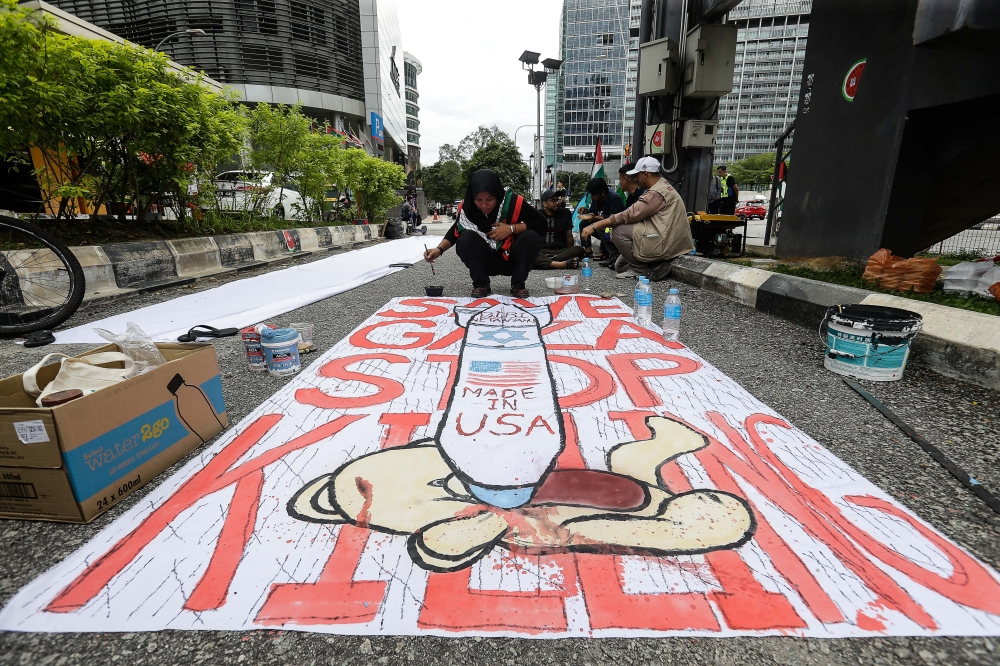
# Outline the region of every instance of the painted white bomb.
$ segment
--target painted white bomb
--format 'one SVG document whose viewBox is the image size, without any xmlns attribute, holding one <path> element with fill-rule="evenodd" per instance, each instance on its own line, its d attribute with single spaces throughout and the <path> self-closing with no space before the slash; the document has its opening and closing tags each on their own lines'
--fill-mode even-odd
<svg viewBox="0 0 1000 666">
<path fill-rule="evenodd" d="M 549 306 L 525 308 L 509 304 L 492 305 L 484 304 L 475 308 L 455 307 L 456 324 L 465 329 L 454 386 L 437 434 L 437 440 L 450 466 L 478 499 L 498 507 L 511 508 L 527 504 L 565 445 L 565 434 L 556 392 L 540 330 L 551 322 Z"/>
</svg>

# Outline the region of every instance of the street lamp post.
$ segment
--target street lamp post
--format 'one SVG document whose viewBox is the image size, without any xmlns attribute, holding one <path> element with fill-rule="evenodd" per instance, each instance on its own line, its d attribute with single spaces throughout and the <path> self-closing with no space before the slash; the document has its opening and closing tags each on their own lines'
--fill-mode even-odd
<svg viewBox="0 0 1000 666">
<path fill-rule="evenodd" d="M 178 31 L 170 34 L 163 38 L 156 46 L 153 50 L 155 51 L 159 51 L 163 44 L 174 37 L 187 34 L 191 35 L 206 36 L 207 34 L 203 29 L 188 29 L 186 30 Z"/>
<path fill-rule="evenodd" d="M 536 71 L 534 67 L 539 63 L 540 53 L 525 50 L 518 60 L 522 63 L 522 68 L 528 71 L 529 75 L 528 80 L 530 85 L 534 86 L 536 90 L 536 130 L 534 150 L 536 174 L 533 174 L 533 188 L 537 187 L 534 198 L 536 204 L 540 204 L 540 198 L 542 191 L 542 167 L 543 151 L 541 145 L 542 138 L 541 125 L 541 88 L 546 81 L 548 75 L 557 73 L 563 64 L 561 60 L 549 58 L 542 61 L 543 70 Z"/>
</svg>

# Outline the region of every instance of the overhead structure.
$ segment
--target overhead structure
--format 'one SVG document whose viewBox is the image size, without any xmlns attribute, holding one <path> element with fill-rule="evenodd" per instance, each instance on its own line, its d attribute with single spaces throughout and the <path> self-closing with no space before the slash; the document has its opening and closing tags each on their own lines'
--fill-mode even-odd
<svg viewBox="0 0 1000 666">
<path fill-rule="evenodd" d="M 790 165 L 776 251 L 783 256 L 846 256 L 863 260 L 882 247 L 908 257 L 1000 212 L 1000 98 L 1000 7 L 995 0 L 879 0 L 841 0 L 814 4 L 798 112 L 795 122 L 795 148 Z"/>
<path fill-rule="evenodd" d="M 640 11 L 638 81 L 630 162 L 648 154 L 661 160 L 665 176 L 684 200 L 688 211 L 705 211 L 717 132 L 718 99 L 732 90 L 737 34 L 737 26 L 722 23 L 727 11 L 738 4 L 739 0 L 642 0 Z"/>
</svg>

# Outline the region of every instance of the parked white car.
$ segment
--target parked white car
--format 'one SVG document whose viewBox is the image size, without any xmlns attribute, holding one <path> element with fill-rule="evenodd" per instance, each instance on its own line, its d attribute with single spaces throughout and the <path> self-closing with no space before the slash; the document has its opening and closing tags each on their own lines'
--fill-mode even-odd
<svg viewBox="0 0 1000 666">
<path fill-rule="evenodd" d="M 243 211 L 254 205 L 253 197 L 256 192 L 263 189 L 269 189 L 266 200 L 259 204 L 261 209 L 281 219 L 305 219 L 304 208 L 306 204 L 300 193 L 288 185 L 272 187 L 275 175 L 271 172 L 255 172 L 243 170 L 221 172 L 214 180 L 220 209 L 226 211 Z"/>
</svg>

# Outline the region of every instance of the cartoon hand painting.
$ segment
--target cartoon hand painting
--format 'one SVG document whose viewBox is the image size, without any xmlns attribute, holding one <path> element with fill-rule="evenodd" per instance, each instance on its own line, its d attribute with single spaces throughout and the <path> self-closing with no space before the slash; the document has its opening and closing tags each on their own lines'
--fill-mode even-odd
<svg viewBox="0 0 1000 666">
<path fill-rule="evenodd" d="M 695 490 L 675 495 L 663 482 L 658 471 L 665 463 L 709 445 L 704 437 L 683 424 L 660 416 L 646 419 L 653 438 L 618 445 L 607 454 L 608 471 L 552 469 L 565 444 L 563 423 L 540 332 L 550 321 L 548 307 L 524 309 L 510 304 L 474 308 L 456 308 L 457 323 L 466 329 L 453 391 L 435 438 L 369 454 L 307 484 L 288 502 L 289 513 L 302 520 L 327 523 L 350 523 L 387 533 L 408 535 L 408 551 L 416 564 L 431 571 L 451 571 L 470 566 L 496 546 L 531 555 L 571 551 L 658 555 L 692 554 L 739 546 L 751 538 L 756 525 L 747 501 L 719 490 Z"/>
</svg>

